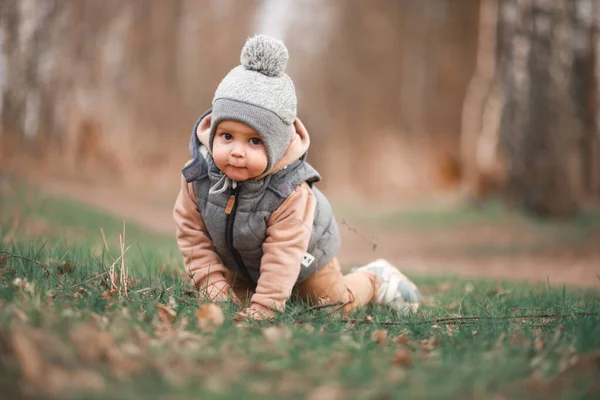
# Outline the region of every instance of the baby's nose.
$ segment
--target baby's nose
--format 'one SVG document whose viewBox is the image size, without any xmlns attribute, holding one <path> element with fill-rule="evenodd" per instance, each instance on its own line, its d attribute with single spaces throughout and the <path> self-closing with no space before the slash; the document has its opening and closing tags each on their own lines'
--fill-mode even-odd
<svg viewBox="0 0 600 400">
<path fill-rule="evenodd" d="M 243 157 L 244 153 L 242 148 L 240 147 L 242 146 L 236 146 L 232 149 L 231 154 L 234 157 L 240 158 Z"/>
</svg>

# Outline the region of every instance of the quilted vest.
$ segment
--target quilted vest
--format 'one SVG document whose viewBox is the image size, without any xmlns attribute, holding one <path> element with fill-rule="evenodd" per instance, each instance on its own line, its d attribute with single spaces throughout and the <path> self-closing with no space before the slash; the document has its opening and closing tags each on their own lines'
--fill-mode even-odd
<svg viewBox="0 0 600 400">
<path fill-rule="evenodd" d="M 302 262 L 297 284 L 303 282 L 333 259 L 337 254 L 341 246 L 339 231 L 329 203 L 324 195 L 313 185 L 321 179 L 317 171 L 305 161 L 306 154 L 285 168 L 256 181 L 239 182 L 235 189 L 230 188 L 224 192 L 209 194 L 209 189 L 224 175 L 214 163 L 208 151 L 198 140 L 195 133 L 197 126 L 206 113 L 198 121 L 194 127 L 190 144 L 190 149 L 193 161 L 181 170 L 188 183 L 193 182 L 198 207 L 215 250 L 227 268 L 234 272 L 236 276 L 256 283 L 260 275 L 260 265 L 263 254 L 262 245 L 266 238 L 267 221 L 271 215 L 302 182 L 307 182 L 311 187 L 317 202 L 313 225 L 306 256 Z M 229 214 L 225 212 L 232 194 L 235 198 Z"/>
</svg>

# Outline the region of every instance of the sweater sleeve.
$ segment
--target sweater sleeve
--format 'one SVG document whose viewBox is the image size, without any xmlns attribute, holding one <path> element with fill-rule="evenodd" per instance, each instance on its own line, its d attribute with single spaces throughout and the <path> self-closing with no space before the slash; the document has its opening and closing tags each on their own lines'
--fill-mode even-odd
<svg viewBox="0 0 600 400">
<path fill-rule="evenodd" d="M 220 300 L 226 298 L 230 291 L 225 276 L 226 269 L 222 261 L 214 249 L 213 244 L 208 234 L 202 217 L 197 208 L 195 192 L 192 183 L 187 183 L 182 174 L 181 179 L 181 188 L 174 206 L 173 214 L 177 229 L 177 243 L 184 259 L 184 265 L 195 286 L 202 290 L 207 290 L 208 295 L 215 300 Z"/>
<path fill-rule="evenodd" d="M 313 224 L 316 206 L 316 199 L 308 184 L 304 183 L 297 187 L 294 191 L 270 217 L 267 223 L 267 237 L 262 246 L 263 252 L 260 268 L 260 275 L 255 293 L 252 297 L 250 308 L 254 305 L 265 307 L 280 312 L 284 310 L 286 302 L 290 296 L 299 274 L 302 260 L 307 250 Z"/>
</svg>

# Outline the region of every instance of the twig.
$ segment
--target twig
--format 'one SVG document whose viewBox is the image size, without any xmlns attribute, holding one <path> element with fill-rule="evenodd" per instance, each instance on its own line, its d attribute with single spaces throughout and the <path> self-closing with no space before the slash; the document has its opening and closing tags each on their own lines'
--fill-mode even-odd
<svg viewBox="0 0 600 400">
<path fill-rule="evenodd" d="M 442 318 L 424 321 L 420 321 L 419 324 L 425 324 L 468 321 L 489 320 L 521 319 L 552 318 L 558 319 L 562 318 L 584 316 L 600 316 L 600 313 L 588 312 L 576 312 L 578 313 L 564 314 L 550 314 L 528 315 L 492 316 L 476 316 L 456 317 Z M 387 321 L 380 322 L 363 319 L 351 319 L 345 318 L 333 322 L 340 322 L 360 324 L 370 324 L 375 323 L 386 326 L 394 326 L 405 325 L 406 323 Z M 305 322 L 303 319 L 297 322 Z"/>
<path fill-rule="evenodd" d="M 496 316 L 479 316 L 459 317 L 443 318 L 432 321 L 437 323 L 448 322 L 456 322 L 464 320 L 472 320 L 487 319 L 491 320 L 514 319 L 526 319 L 549 318 L 553 318 L 557 319 L 578 316 L 596 316 L 600 315 L 600 313 L 588 312 L 575 312 L 577 313 L 563 314 L 534 314 L 518 315 Z"/>
<path fill-rule="evenodd" d="M 529 310 L 527 311 L 534 310 L 550 310 L 553 308 L 549 307 L 544 308 L 542 307 L 514 307 L 509 310 L 510 311 L 518 311 Z"/>
<path fill-rule="evenodd" d="M 372 251 L 375 252 L 377 248 L 378 245 L 376 241 L 368 238 L 361 233 L 356 229 L 348 225 L 344 218 L 341 221 L 341 225 L 345 225 L 348 229 L 362 238 L 366 241 L 370 242 L 372 245 Z"/>
<path fill-rule="evenodd" d="M 329 308 L 338 306 L 342 306 L 345 305 L 344 302 L 340 301 L 338 301 L 334 303 L 322 304 L 313 306 L 306 309 L 302 310 L 302 312 L 305 312 L 317 310 Z"/>
<path fill-rule="evenodd" d="M 107 272 L 110 276 L 110 280 L 111 286 L 113 289 L 119 289 L 116 285 L 116 281 L 114 269 L 115 266 L 124 255 L 130 248 L 130 246 L 128 246 L 122 253 L 113 263 L 109 269 L 109 271 Z"/>
<path fill-rule="evenodd" d="M 327 317 L 331 315 L 337 311 L 354 302 L 351 300 L 347 302 L 338 301 L 334 303 L 325 304 L 313 306 L 307 309 L 302 310 L 302 312 L 317 310 L 329 308 L 334 308 L 323 316 Z M 296 323 L 303 323 L 320 319 L 323 315 L 319 315 L 311 318 L 305 318 L 297 320 Z"/>
<path fill-rule="evenodd" d="M 121 268 L 120 273 L 121 285 L 124 289 L 124 295 L 127 296 L 128 294 L 128 289 L 126 272 L 125 265 L 124 251 L 125 237 L 125 221 L 123 221 L 123 231 L 121 236 L 120 234 L 120 239 L 121 261 Z"/>
<path fill-rule="evenodd" d="M 108 254 L 111 258 L 114 262 L 115 260 L 111 253 L 110 252 L 107 242 L 105 234 L 102 227 L 100 229 L 104 245 L 106 250 Z"/>
<path fill-rule="evenodd" d="M 82 285 L 88 282 L 104 276 L 108 274 L 110 272 L 104 272 L 93 277 L 78 283 L 72 285 L 67 288 L 68 289 L 73 288 L 73 287 Z"/>
<path fill-rule="evenodd" d="M 37 261 L 30 258 L 24 256 L 16 255 L 10 252 L 2 250 L 0 250 L 0 253 L 6 254 L 11 258 L 15 258 L 20 259 L 31 262 L 41 267 L 49 274 L 51 274 L 51 273 L 47 266 Z"/>
</svg>

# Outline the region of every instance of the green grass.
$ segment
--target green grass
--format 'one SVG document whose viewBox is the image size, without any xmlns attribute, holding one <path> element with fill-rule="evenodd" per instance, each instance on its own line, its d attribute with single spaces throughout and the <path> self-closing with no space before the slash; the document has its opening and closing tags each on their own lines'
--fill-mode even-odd
<svg viewBox="0 0 600 400">
<path fill-rule="evenodd" d="M 370 210 L 363 210 L 356 214 L 356 219 L 364 223 L 370 224 L 383 229 L 393 229 L 402 228 L 420 230 L 426 230 L 467 226 L 479 224 L 502 226 L 510 225 L 527 228 L 541 232 L 549 230 L 578 230 L 583 231 L 595 229 L 600 229 L 600 209 L 584 209 L 575 218 L 560 220 L 545 219 L 514 209 L 509 209 L 499 198 L 493 198 L 477 204 L 462 203 L 441 205 L 434 203 L 428 203 L 384 211 Z M 352 208 L 340 206 L 347 213 L 352 213 Z"/>
<path fill-rule="evenodd" d="M 292 303 L 274 322 L 237 325 L 232 322 L 236 309 L 230 304 L 222 304 L 226 322 L 213 332 L 198 329 L 195 313 L 202 300 L 177 271 L 179 265 L 172 238 L 157 236 L 127 224 L 126 245 L 132 245 L 125 259 L 131 280 L 128 296 L 106 296 L 109 287 L 104 277 L 113 261 L 103 246 L 98 227 L 103 227 L 116 255 L 115 239 L 122 228 L 122 222 L 100 213 L 57 199 L 43 201 L 43 208 L 36 198 L 14 204 L 29 209 L 16 230 L 13 212 L 0 211 L 0 244 L 0 278 L 0 390 L 6 398 L 26 397 L 92 399 L 125 398 L 213 398 L 217 399 L 320 398 L 392 399 L 411 398 L 560 398 L 596 398 L 600 393 L 600 298 L 597 291 L 493 281 L 467 281 L 454 278 L 415 278 L 426 299 L 419 313 L 401 318 L 383 308 L 368 308 L 353 316 L 358 322 L 348 323 L 330 309 L 306 311 L 306 305 Z M 177 314 L 172 322 L 162 320 L 158 304 L 167 305 Z M 377 330 L 386 330 L 388 337 L 379 345 L 372 337 Z M 282 338 L 269 340 L 264 331 L 271 326 Z M 40 230 L 29 230 L 41 217 L 50 221 Z M 479 320 L 455 319 L 459 316 L 481 316 Z M 23 285 L 25 279 L 35 286 Z"/>
</svg>

